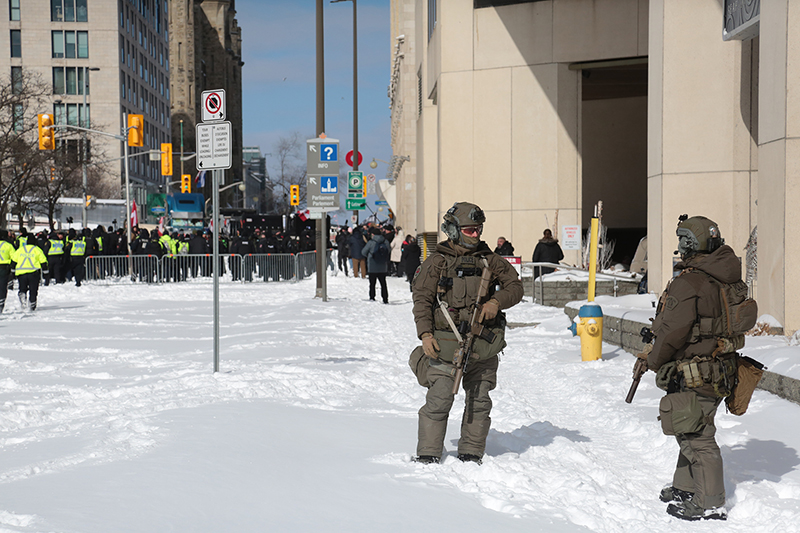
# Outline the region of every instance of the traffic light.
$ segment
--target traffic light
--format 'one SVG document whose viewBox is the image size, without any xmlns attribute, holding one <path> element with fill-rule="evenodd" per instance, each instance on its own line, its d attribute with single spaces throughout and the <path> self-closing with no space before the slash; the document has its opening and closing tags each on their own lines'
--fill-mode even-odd
<svg viewBox="0 0 800 533">
<path fill-rule="evenodd" d="M 140 114 L 127 114 L 128 140 L 128 146 L 135 147 L 140 147 L 144 146 L 144 117 Z"/>
<path fill-rule="evenodd" d="M 181 176 L 181 192 L 186 193 L 190 193 L 191 191 L 191 175 L 187 175 L 185 174 Z"/>
<path fill-rule="evenodd" d="M 299 185 L 290 185 L 290 205 L 294 206 L 298 206 L 300 202 L 299 194 L 300 195 Z"/>
<path fill-rule="evenodd" d="M 172 143 L 161 143 L 161 172 L 162 176 L 172 176 L 173 172 L 172 149 Z"/>
<path fill-rule="evenodd" d="M 88 195 L 86 197 L 86 207 L 89 208 L 94 208 L 96 204 L 96 200 L 94 196 Z"/>
<path fill-rule="evenodd" d="M 55 180 L 55 167 L 50 167 L 50 179 L 51 181 Z"/>
<path fill-rule="evenodd" d="M 55 132 L 53 128 L 53 117 L 49 114 L 38 114 L 38 123 L 39 145 L 39 150 L 54 150 L 55 146 L 55 140 L 54 136 Z"/>
</svg>

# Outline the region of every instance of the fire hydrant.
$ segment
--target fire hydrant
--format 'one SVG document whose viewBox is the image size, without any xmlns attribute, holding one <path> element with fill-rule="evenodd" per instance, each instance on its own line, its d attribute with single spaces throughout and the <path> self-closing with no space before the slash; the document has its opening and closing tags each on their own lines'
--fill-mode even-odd
<svg viewBox="0 0 800 533">
<path fill-rule="evenodd" d="M 574 320 L 572 325 L 568 329 L 575 335 L 580 336 L 581 340 L 581 355 L 583 361 L 590 361 L 597 360 L 602 358 L 602 347 L 603 315 L 601 307 L 595 303 L 589 303 L 582 306 L 579 310 L 578 316 Z"/>
</svg>

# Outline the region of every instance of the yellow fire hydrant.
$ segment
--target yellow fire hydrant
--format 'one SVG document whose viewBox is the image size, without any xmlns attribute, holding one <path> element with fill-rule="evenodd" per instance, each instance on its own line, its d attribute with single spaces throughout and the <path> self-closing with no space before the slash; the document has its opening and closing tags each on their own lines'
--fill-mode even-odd
<svg viewBox="0 0 800 533">
<path fill-rule="evenodd" d="M 579 314 L 568 329 L 581 338 L 581 356 L 583 361 L 588 361 L 597 360 L 602 358 L 602 347 L 603 315 L 601 307 L 597 304 L 593 303 L 589 303 L 582 306 L 579 310 Z"/>
</svg>

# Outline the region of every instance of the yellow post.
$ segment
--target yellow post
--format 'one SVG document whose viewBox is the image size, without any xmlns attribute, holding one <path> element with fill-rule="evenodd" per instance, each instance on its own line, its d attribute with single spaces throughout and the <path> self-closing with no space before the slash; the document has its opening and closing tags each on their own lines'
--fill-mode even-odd
<svg viewBox="0 0 800 533">
<path fill-rule="evenodd" d="M 591 220 L 590 243 L 590 260 L 589 271 L 588 294 L 588 301 L 592 303 L 595 299 L 596 281 L 597 259 L 599 219 L 595 215 Z"/>
</svg>

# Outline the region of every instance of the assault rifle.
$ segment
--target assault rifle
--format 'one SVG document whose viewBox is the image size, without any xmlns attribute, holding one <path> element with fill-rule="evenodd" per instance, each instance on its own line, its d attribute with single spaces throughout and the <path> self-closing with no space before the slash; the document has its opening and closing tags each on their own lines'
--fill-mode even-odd
<svg viewBox="0 0 800 533">
<path fill-rule="evenodd" d="M 463 375 L 471 356 L 475 339 L 481 335 L 483 329 L 482 325 L 478 323 L 478 319 L 482 306 L 479 302 L 487 295 L 490 284 L 492 273 L 487 263 L 484 259 L 485 263 L 482 273 L 480 285 L 470 321 L 462 324 L 467 330 L 460 343 L 458 351 L 455 352 L 454 363 L 456 368 L 455 379 L 452 394 L 457 394 Z"/>
<path fill-rule="evenodd" d="M 637 356 L 637 358 L 633 370 L 633 380 L 625 400 L 626 403 L 631 403 L 638 388 L 638 386 L 642 377 L 648 370 L 646 359 L 642 359 Z M 652 343 L 654 336 L 650 328 L 643 327 L 640 332 L 642 339 L 646 346 L 644 351 L 650 352 L 648 348 L 652 349 Z"/>
</svg>

